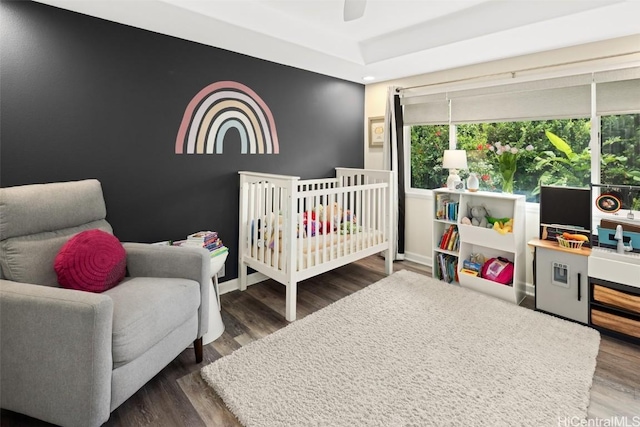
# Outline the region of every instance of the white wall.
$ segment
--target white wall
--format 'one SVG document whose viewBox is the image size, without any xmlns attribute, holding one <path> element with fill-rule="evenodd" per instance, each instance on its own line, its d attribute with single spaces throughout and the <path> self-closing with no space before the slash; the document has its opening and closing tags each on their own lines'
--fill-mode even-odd
<svg viewBox="0 0 640 427">
<path fill-rule="evenodd" d="M 517 75 L 530 77 L 547 73 L 551 70 L 561 72 L 587 72 L 597 67 L 634 62 L 639 62 L 640 34 L 627 37 L 528 55 L 421 75 L 367 85 L 365 89 L 365 168 L 381 169 L 383 165 L 382 149 L 368 147 L 367 117 L 384 116 L 388 86 L 409 87 L 430 84 L 438 84 L 463 79 L 474 79 L 478 81 L 494 79 L 505 79 L 514 71 L 531 70 L 517 73 Z M 407 193 L 406 206 L 406 236 L 405 255 L 407 259 L 425 264 L 431 265 L 431 237 L 432 206 L 433 200 L 430 192 L 424 191 Z M 538 204 L 527 204 L 527 240 L 538 237 L 539 220 Z M 527 251 L 527 283 L 532 283 L 532 253 Z"/>
</svg>

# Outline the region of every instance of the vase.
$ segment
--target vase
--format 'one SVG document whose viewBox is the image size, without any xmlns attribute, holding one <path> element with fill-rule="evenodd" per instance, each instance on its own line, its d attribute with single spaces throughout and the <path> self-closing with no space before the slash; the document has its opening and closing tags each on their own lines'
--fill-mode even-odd
<svg viewBox="0 0 640 427">
<path fill-rule="evenodd" d="M 471 192 L 475 192 L 478 191 L 479 187 L 479 180 L 476 174 L 474 173 L 470 173 L 467 179 L 467 190 Z"/>
<path fill-rule="evenodd" d="M 504 193 L 508 193 L 512 194 L 514 191 L 514 180 L 515 170 L 504 170 L 506 171 L 502 171 L 502 192 Z"/>
</svg>

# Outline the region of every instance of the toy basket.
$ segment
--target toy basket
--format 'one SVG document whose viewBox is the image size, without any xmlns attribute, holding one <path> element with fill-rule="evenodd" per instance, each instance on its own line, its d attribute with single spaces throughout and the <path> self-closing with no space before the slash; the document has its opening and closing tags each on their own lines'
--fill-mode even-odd
<svg viewBox="0 0 640 427">
<path fill-rule="evenodd" d="M 557 239 L 560 247 L 571 249 L 579 250 L 582 246 L 584 242 L 585 241 L 569 240 L 566 239 L 561 236 L 556 236 Z"/>
</svg>

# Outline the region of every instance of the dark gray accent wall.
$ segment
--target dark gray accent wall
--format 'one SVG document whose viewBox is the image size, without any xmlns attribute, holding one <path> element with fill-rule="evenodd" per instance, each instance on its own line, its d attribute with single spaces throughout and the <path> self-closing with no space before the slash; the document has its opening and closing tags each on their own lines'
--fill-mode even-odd
<svg viewBox="0 0 640 427">
<path fill-rule="evenodd" d="M 309 178 L 333 176 L 333 167 L 364 167 L 363 146 L 364 86 L 223 50 L 31 2 L 2 0 L 0 12 L 0 115 L 0 183 L 3 187 L 24 184 L 96 178 L 102 182 L 110 222 L 120 240 L 147 242 L 182 239 L 189 233 L 203 229 L 217 230 L 231 251 L 225 279 L 237 277 L 238 211 L 238 170 L 249 170 L 294 175 Z M 237 81 L 253 89 L 270 107 L 276 123 L 280 146 L 280 155 L 240 154 L 240 135 L 234 130 L 227 132 L 223 155 L 175 155 L 175 140 L 187 103 L 205 86 L 221 80 Z"/>
</svg>

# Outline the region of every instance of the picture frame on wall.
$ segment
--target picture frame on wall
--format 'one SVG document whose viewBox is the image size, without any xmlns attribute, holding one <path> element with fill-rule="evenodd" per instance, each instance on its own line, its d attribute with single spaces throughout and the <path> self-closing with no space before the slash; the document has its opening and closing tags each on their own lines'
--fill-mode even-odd
<svg viewBox="0 0 640 427">
<path fill-rule="evenodd" d="M 369 126 L 368 130 L 369 138 L 369 147 L 382 147 L 384 139 L 384 115 L 379 117 L 369 117 Z"/>
</svg>

